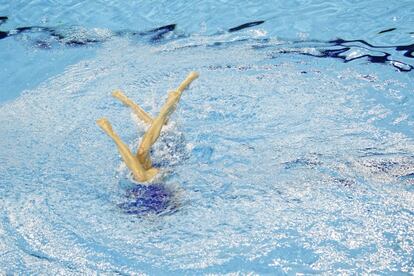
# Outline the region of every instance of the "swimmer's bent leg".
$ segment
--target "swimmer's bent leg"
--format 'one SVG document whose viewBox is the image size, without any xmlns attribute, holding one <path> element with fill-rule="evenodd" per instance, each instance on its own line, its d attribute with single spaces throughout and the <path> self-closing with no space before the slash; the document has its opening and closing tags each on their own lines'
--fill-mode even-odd
<svg viewBox="0 0 414 276">
<path fill-rule="evenodd" d="M 166 102 L 162 108 L 158 116 L 154 120 L 150 127 L 145 134 L 139 147 L 137 153 L 137 157 L 140 163 L 143 164 L 146 169 L 151 167 L 152 163 L 149 156 L 149 151 L 152 145 L 156 142 L 160 135 L 161 130 L 163 126 L 168 119 L 168 117 L 172 112 L 174 110 L 175 106 L 179 99 L 179 93 L 176 91 L 171 91 Z"/>
<path fill-rule="evenodd" d="M 153 122 L 148 130 L 145 134 L 139 147 L 137 153 L 137 157 L 141 164 L 147 169 L 151 167 L 152 163 L 149 157 L 149 151 L 152 145 L 155 143 L 159 136 L 163 125 L 165 124 L 169 117 L 174 111 L 177 104 L 181 97 L 183 91 L 198 77 L 198 73 L 192 71 L 183 82 L 179 86 L 176 91 L 171 91 L 168 95 L 168 97 L 159 114 L 153 121 Z"/>
<path fill-rule="evenodd" d="M 153 120 L 150 115 L 146 112 L 137 104 L 130 99 L 119 90 L 117 90 L 112 93 L 112 96 L 120 101 L 125 105 L 131 108 L 138 117 L 140 119 L 144 122 L 148 124 L 152 124 Z"/>
<path fill-rule="evenodd" d="M 133 155 L 128 147 L 113 130 L 111 125 L 107 119 L 102 118 L 98 120 L 97 119 L 97 123 L 107 135 L 111 137 L 117 146 L 120 154 L 121 154 L 122 158 L 127 166 L 132 172 L 136 180 L 144 182 L 149 180 L 155 176 L 158 172 L 158 170 L 154 168 L 149 168 L 148 170 L 144 169 L 143 165 L 139 162 L 137 158 Z"/>
</svg>

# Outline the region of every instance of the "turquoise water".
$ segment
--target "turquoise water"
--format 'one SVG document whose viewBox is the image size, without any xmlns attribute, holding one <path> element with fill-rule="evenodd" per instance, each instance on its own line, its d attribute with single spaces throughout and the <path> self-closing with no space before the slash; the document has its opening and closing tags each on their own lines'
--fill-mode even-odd
<svg viewBox="0 0 414 276">
<path fill-rule="evenodd" d="M 0 29 L 14 35 L 1 39 L 0 128 L 0 272 L 5 273 L 40 274 L 90 274 L 95 272 L 110 274 L 272 274 L 414 274 L 414 103 L 413 65 L 408 46 L 413 43 L 414 19 L 411 1 L 400 1 L 392 5 L 379 1 L 308 1 L 242 2 L 214 1 L 183 3 L 172 1 L 126 3 L 115 2 L 45 1 L 0 3 L 0 16 L 9 16 Z M 157 179 L 171 196 L 168 206 L 161 213 L 149 212 L 130 214 L 123 206 L 131 200 L 130 190 L 134 186 L 113 144 L 94 123 L 97 118 L 107 116 L 120 136 L 133 148 L 146 129 L 128 110 L 110 97 L 111 90 L 119 88 L 153 114 L 159 110 L 168 89 L 175 88 L 192 69 L 201 75 L 183 95 L 180 105 L 154 149 L 154 161 L 162 166 L 162 175 Z M 145 31 L 176 23 L 176 29 L 157 38 L 158 33 Z M 18 27 L 43 26 L 54 30 L 32 30 L 16 34 Z M 261 20 L 265 23 L 230 32 L 231 28 Z"/>
</svg>

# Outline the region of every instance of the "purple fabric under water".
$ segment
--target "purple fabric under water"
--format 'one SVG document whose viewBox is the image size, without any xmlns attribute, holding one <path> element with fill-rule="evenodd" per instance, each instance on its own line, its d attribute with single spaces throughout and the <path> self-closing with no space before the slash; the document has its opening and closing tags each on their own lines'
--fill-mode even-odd
<svg viewBox="0 0 414 276">
<path fill-rule="evenodd" d="M 171 208 L 172 200 L 171 201 L 172 195 L 171 191 L 167 189 L 165 185 L 161 184 L 153 184 L 148 186 L 142 185 L 137 185 L 126 192 L 127 193 L 128 201 L 124 203 L 119 204 L 119 206 L 125 213 L 130 214 L 137 214 L 139 215 L 149 213 L 155 213 L 157 214 Z"/>
</svg>

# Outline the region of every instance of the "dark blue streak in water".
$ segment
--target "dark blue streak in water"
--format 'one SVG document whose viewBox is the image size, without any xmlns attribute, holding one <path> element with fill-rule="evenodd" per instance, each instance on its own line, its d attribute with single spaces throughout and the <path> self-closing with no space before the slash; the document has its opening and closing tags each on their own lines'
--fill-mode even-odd
<svg viewBox="0 0 414 276">
<path fill-rule="evenodd" d="M 151 40 L 151 42 L 156 42 L 164 38 L 164 35 L 175 30 L 176 26 L 176 24 L 171 24 L 169 25 L 164 26 L 145 32 L 139 33 L 140 36 L 148 35 L 152 35 Z"/>
<path fill-rule="evenodd" d="M 396 30 L 396 28 L 388 28 L 390 29 L 383 30 L 377 33 L 380 34 L 381 34 L 389 32 Z"/>
<path fill-rule="evenodd" d="M 350 43 L 358 42 L 367 46 L 371 48 L 383 49 L 384 48 L 393 48 L 398 51 L 403 51 L 406 53 L 402 54 L 406 57 L 410 58 L 414 58 L 413 51 L 414 53 L 414 44 L 405 45 L 387 46 L 376 46 L 369 43 L 363 40 L 348 40 L 340 39 L 340 38 L 335 40 L 329 41 L 329 43 L 333 43 L 335 45 L 341 46 L 345 46 L 345 44 Z"/>
<path fill-rule="evenodd" d="M 346 52 L 355 48 L 361 48 L 369 50 L 378 49 L 393 49 L 397 51 L 405 51 L 404 56 L 406 57 L 413 58 L 414 44 L 409 45 L 391 46 L 375 46 L 363 40 L 351 40 L 335 39 L 337 40 L 325 41 L 312 40 L 306 41 L 294 41 L 293 44 L 301 44 L 309 42 L 320 43 L 316 48 L 322 48 L 316 54 L 305 51 L 300 48 L 290 49 L 284 49 L 276 52 L 280 54 L 290 54 L 294 53 L 309 56 L 321 58 L 333 58 L 342 60 L 345 63 L 365 58 L 368 62 L 375 63 L 389 64 L 402 72 L 409 72 L 413 70 L 414 66 L 410 64 L 390 58 L 393 56 L 389 53 L 384 51 L 375 51 L 381 53 L 378 55 L 366 54 L 351 58 L 345 54 Z M 257 49 L 266 48 L 266 44 L 253 47 Z M 357 45 L 349 43 L 362 43 L 364 46 Z"/>
<path fill-rule="evenodd" d="M 0 25 L 4 23 L 8 20 L 8 17 L 6 16 L 0 16 Z"/>
<path fill-rule="evenodd" d="M 367 58 L 368 61 L 374 63 L 388 63 L 392 65 L 400 71 L 404 72 L 408 72 L 414 69 L 413 65 L 402 62 L 390 59 L 391 54 L 386 52 L 381 52 L 384 54 L 378 56 L 369 54 L 363 55 L 353 58 L 347 58 L 346 56 L 342 56 L 341 54 L 351 49 L 349 43 L 353 43 L 357 42 L 374 49 L 380 49 L 393 48 L 397 51 L 405 51 L 404 56 L 406 57 L 413 58 L 414 44 L 409 45 L 389 46 L 376 46 L 369 43 L 363 40 L 349 40 L 337 39 L 327 42 L 335 46 L 339 46 L 344 47 L 338 50 L 324 50 L 320 51 L 321 55 L 316 55 L 305 53 L 303 54 L 318 57 L 330 57 L 342 59 L 344 62 L 348 62 L 359 59 L 363 58 Z M 358 46 L 351 45 L 354 47 L 360 47 Z"/>
<path fill-rule="evenodd" d="M 8 36 L 8 32 L 6 32 L 0 31 L 0 39 L 6 38 Z"/>
<path fill-rule="evenodd" d="M 259 25 L 263 24 L 266 21 L 261 20 L 260 21 L 256 21 L 247 23 L 231 28 L 227 31 L 232 32 L 238 31 L 243 29 L 248 28 Z"/>
<path fill-rule="evenodd" d="M 0 16 L 0 25 L 1 25 L 7 21 L 8 19 L 8 17 L 6 16 Z M 8 36 L 8 32 L 0 31 L 0 39 L 6 38 Z"/>
</svg>

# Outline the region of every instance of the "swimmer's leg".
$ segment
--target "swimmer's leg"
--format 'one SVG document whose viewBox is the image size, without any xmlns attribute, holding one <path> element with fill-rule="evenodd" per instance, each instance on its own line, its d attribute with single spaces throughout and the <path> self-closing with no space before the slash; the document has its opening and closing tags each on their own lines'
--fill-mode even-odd
<svg viewBox="0 0 414 276">
<path fill-rule="evenodd" d="M 112 96 L 119 100 L 125 105 L 131 108 L 138 117 L 140 119 L 144 122 L 148 124 L 152 124 L 153 120 L 150 115 L 146 112 L 137 104 L 130 99 L 119 90 L 117 90 L 112 93 Z"/>
<path fill-rule="evenodd" d="M 198 78 L 199 74 L 196 72 L 193 71 L 189 73 L 189 74 L 186 78 L 179 86 L 179 87 L 175 90 L 179 92 L 180 96 L 181 96 L 182 93 L 191 83 L 193 81 L 197 78 Z"/>
<path fill-rule="evenodd" d="M 154 168 L 150 168 L 146 171 L 143 166 L 134 155 L 133 155 L 128 147 L 113 130 L 111 125 L 107 119 L 103 118 L 97 120 L 97 124 L 101 127 L 106 134 L 111 137 L 117 146 L 120 154 L 121 154 L 122 158 L 127 166 L 133 173 L 134 177 L 137 181 L 144 182 L 149 180 L 155 176 L 158 172 L 158 170 Z"/>
<path fill-rule="evenodd" d="M 156 141 L 159 137 L 162 128 L 168 118 L 168 110 L 164 111 L 157 116 L 146 133 L 145 133 L 137 152 L 137 157 L 140 163 L 143 164 L 144 168 L 147 169 L 152 167 L 152 163 L 149 156 L 149 152 L 151 147 Z"/>
<path fill-rule="evenodd" d="M 193 81 L 199 76 L 198 73 L 193 71 L 194 72 L 190 72 L 190 73 L 186 78 L 179 86 L 175 91 L 171 91 L 168 95 L 167 101 L 166 102 L 161 109 L 159 116 L 164 116 L 165 112 L 167 117 L 168 116 L 172 114 L 175 110 L 175 108 L 180 99 L 183 92 L 191 83 Z"/>
<path fill-rule="evenodd" d="M 150 127 L 144 136 L 137 152 L 137 156 L 139 161 L 143 164 L 146 169 L 150 168 L 152 165 L 151 161 L 149 157 L 149 151 L 152 145 L 156 142 L 159 137 L 162 127 L 166 122 L 168 120 L 168 116 L 175 110 L 176 105 L 180 99 L 182 92 L 188 87 L 190 83 L 198 77 L 198 73 L 192 71 L 187 77 L 180 85 L 176 90 L 169 93 L 167 100 L 161 109 L 159 114 L 153 121 Z"/>
</svg>

